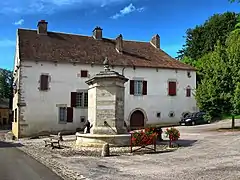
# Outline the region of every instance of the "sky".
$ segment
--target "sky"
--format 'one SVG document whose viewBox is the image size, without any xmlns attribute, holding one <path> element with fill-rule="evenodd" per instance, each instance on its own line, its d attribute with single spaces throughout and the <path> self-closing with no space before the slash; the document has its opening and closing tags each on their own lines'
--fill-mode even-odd
<svg viewBox="0 0 240 180">
<path fill-rule="evenodd" d="M 185 42 L 184 36 L 187 28 L 193 28 L 197 25 L 201 24 L 211 16 L 217 13 L 223 13 L 227 11 L 235 12 L 239 12 L 240 8 L 240 4 L 234 3 L 229 3 L 228 0 L 9 0 L 7 1 L 0 1 L 0 68 L 12 69 L 13 65 L 16 43 L 16 32 L 18 28 L 36 29 L 38 20 L 46 20 L 48 23 L 48 30 L 50 31 L 71 33 L 85 35 L 91 35 L 93 30 L 96 26 L 100 26 L 103 30 L 103 37 L 116 38 L 118 34 L 122 34 L 124 39 L 131 40 L 146 41 L 150 41 L 155 34 L 160 34 L 160 45 L 163 50 L 173 57 L 177 57 L 177 52 Z"/>
</svg>

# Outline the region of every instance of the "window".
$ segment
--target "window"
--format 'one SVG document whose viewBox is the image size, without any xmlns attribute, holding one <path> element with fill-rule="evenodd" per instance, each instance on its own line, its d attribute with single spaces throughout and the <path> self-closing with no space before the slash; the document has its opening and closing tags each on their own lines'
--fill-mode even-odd
<svg viewBox="0 0 240 180">
<path fill-rule="evenodd" d="M 66 114 L 67 112 L 66 109 L 68 108 L 64 107 L 59 107 L 59 122 L 66 122 L 66 116 L 67 118 Z"/>
<path fill-rule="evenodd" d="M 175 115 L 176 114 L 172 111 L 169 112 L 169 117 L 174 117 Z"/>
<path fill-rule="evenodd" d="M 80 119 L 81 123 L 84 123 L 85 121 L 85 116 L 81 116 Z"/>
<path fill-rule="evenodd" d="M 191 89 L 192 88 L 188 87 L 186 89 L 186 97 L 191 97 Z"/>
<path fill-rule="evenodd" d="M 59 107 L 59 122 L 62 123 L 73 122 L 73 108 L 71 107 Z"/>
<path fill-rule="evenodd" d="M 18 89 L 18 80 L 17 78 L 13 84 L 13 88 L 14 94 L 16 94 Z"/>
<path fill-rule="evenodd" d="M 14 122 L 17 122 L 17 107 L 14 112 Z"/>
<path fill-rule="evenodd" d="M 44 75 L 43 73 L 40 77 L 40 89 L 41 91 L 45 91 L 49 89 L 49 75 Z"/>
<path fill-rule="evenodd" d="M 159 118 L 161 117 L 161 113 L 159 112 L 158 111 L 156 115 L 158 119 Z"/>
<path fill-rule="evenodd" d="M 171 96 L 176 96 L 176 81 L 169 81 L 168 84 L 168 95 Z"/>
<path fill-rule="evenodd" d="M 189 70 L 187 73 L 187 77 L 190 78 L 191 78 L 191 72 Z"/>
<path fill-rule="evenodd" d="M 71 93 L 71 107 L 83 108 L 88 107 L 88 93 L 85 89 L 84 91 L 72 92 Z"/>
<path fill-rule="evenodd" d="M 81 77 L 88 77 L 88 71 L 86 70 L 81 70 Z"/>
<path fill-rule="evenodd" d="M 130 80 L 130 94 L 135 95 L 147 95 L 147 81 L 141 80 Z"/>
</svg>

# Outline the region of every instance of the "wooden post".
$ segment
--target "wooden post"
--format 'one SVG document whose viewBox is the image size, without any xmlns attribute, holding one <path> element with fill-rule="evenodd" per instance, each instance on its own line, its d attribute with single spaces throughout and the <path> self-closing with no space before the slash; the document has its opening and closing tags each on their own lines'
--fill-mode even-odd
<svg viewBox="0 0 240 180">
<path fill-rule="evenodd" d="M 235 127 L 235 118 L 233 114 L 232 116 L 232 129 L 236 128 Z"/>
</svg>

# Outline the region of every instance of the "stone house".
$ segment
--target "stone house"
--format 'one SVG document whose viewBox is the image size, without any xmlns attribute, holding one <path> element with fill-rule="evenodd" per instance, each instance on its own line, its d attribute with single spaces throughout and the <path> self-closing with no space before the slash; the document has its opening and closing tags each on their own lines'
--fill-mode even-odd
<svg viewBox="0 0 240 180">
<path fill-rule="evenodd" d="M 11 112 L 11 109 L 9 107 L 9 99 L 4 98 L 0 98 L 0 129 L 12 123 L 10 121 Z"/>
<path fill-rule="evenodd" d="M 178 122 L 183 112 L 196 110 L 196 103 L 193 93 L 196 86 L 196 73 L 195 69 L 174 59 L 162 50 L 160 46 L 160 39 L 159 35 L 153 36 L 150 42 L 143 42 L 124 40 L 122 35 L 118 35 L 116 39 L 111 39 L 103 37 L 103 31 L 100 27 L 96 27 L 93 31 L 92 36 L 87 36 L 48 31 L 48 24 L 45 20 L 38 21 L 37 30 L 19 29 L 17 31 L 16 49 L 14 71 L 15 93 L 13 100 L 14 121 L 12 126 L 13 132 L 16 137 L 30 136 L 41 133 L 53 133 L 58 131 L 67 132 L 75 132 L 77 128 L 81 128 L 88 118 L 88 86 L 85 82 L 89 78 L 103 70 L 103 61 L 107 57 L 110 63 L 112 69 L 127 77 L 129 80 L 125 85 L 125 110 L 124 115 L 126 124 L 131 127 L 141 127 L 150 124 L 172 124 Z"/>
</svg>

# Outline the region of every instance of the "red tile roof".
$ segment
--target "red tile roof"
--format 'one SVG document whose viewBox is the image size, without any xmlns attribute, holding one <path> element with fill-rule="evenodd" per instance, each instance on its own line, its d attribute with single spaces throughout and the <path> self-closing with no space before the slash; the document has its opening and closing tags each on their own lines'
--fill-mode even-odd
<svg viewBox="0 0 240 180">
<path fill-rule="evenodd" d="M 39 35 L 36 30 L 18 29 L 19 43 L 19 52 L 21 60 L 42 61 L 74 62 L 79 63 L 90 64 L 94 61 L 94 64 L 102 64 L 105 57 L 108 57 L 110 65 L 144 67 L 167 68 L 173 69 L 196 70 L 193 67 L 182 63 L 179 61 L 172 58 L 161 49 L 157 49 L 148 42 L 143 42 L 131 41 L 123 40 L 123 53 L 121 54 L 116 51 L 115 47 L 116 43 L 116 39 L 110 39 L 104 38 L 101 40 L 97 40 L 90 36 L 87 36 L 50 32 L 46 35 Z"/>
</svg>

